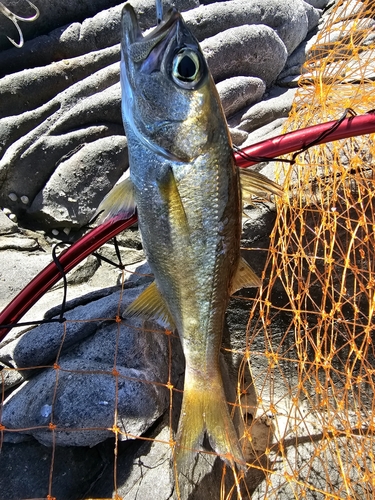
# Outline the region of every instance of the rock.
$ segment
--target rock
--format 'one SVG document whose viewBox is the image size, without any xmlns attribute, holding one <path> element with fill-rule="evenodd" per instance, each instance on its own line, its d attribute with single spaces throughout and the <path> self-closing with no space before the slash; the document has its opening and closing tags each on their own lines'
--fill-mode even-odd
<svg viewBox="0 0 375 500">
<path fill-rule="evenodd" d="M 105 465 L 101 451 L 98 447 L 91 449 L 80 447 L 60 448 L 50 449 L 32 440 L 17 444 L 3 443 L 0 455 L 0 467 L 2 471 L 0 478 L 0 487 L 2 500 L 14 500 L 22 498 L 30 498 L 30 494 L 35 498 L 46 498 L 51 486 L 55 498 L 69 499 L 84 498 L 92 483 L 103 473 Z M 53 469 L 52 481 L 50 486 L 50 473 Z"/>
<path fill-rule="evenodd" d="M 125 266 L 138 263 L 145 260 L 145 255 L 143 250 L 138 250 L 130 248 L 127 248 L 126 251 L 120 252 L 122 264 Z M 105 244 L 98 250 L 97 254 L 106 258 L 113 262 L 117 262 L 117 256 L 116 251 L 113 245 Z"/>
<path fill-rule="evenodd" d="M 284 67 L 278 78 L 278 82 L 282 79 L 288 76 L 292 75 L 296 76 L 296 75 L 300 76 L 302 72 L 302 67 L 306 60 L 310 50 L 314 43 L 316 42 L 317 34 L 313 30 L 305 39 L 293 52 L 288 58 Z"/>
<path fill-rule="evenodd" d="M 9 217 L 3 212 L 5 211 L 0 210 L 0 235 L 9 234 L 15 233 L 19 231 L 18 225 L 9 219 Z"/>
<path fill-rule="evenodd" d="M 18 252 L 10 250 L 1 250 L 0 267 L 0 308 L 4 307 L 18 292 L 24 288 L 26 284 L 52 260 L 51 255 L 41 252 Z"/>
<path fill-rule="evenodd" d="M 171 499 L 174 488 L 174 482 L 171 476 L 171 461 L 172 455 L 169 443 L 170 435 L 170 428 L 164 424 L 160 431 L 160 427 L 150 437 L 156 440 L 148 441 L 141 441 L 139 448 L 132 453 L 120 450 L 118 458 L 118 473 L 117 482 L 118 486 L 117 495 L 127 500 L 148 499 L 153 491 L 156 499 Z M 92 487 L 89 492 L 91 497 L 100 498 L 106 498 L 112 496 L 113 486 L 113 481 L 112 474 L 103 474 Z M 113 453 L 108 469 L 113 471 Z"/>
<path fill-rule="evenodd" d="M 285 123 L 287 119 L 286 117 L 284 118 L 278 118 L 271 122 L 265 125 L 255 129 L 254 131 L 248 134 L 246 139 L 242 146 L 243 148 L 257 143 L 270 138 L 275 137 L 282 134 L 284 122 Z M 258 170 L 259 164 L 254 167 Z"/>
<path fill-rule="evenodd" d="M 113 139 L 117 145 L 124 141 L 119 102 L 120 97 L 118 79 L 119 68 L 117 64 L 100 70 L 82 81 L 76 83 L 36 110 L 20 115 L 18 121 L 23 132 L 7 150 L 0 161 L 0 178 L 3 182 L 0 201 L 4 198 L 5 193 L 22 189 L 22 195 L 27 195 L 31 201 L 45 185 L 57 166 L 78 152 L 83 144 L 93 142 L 104 137 L 120 136 L 120 139 Z M 18 201 L 12 202 L 7 199 L 6 203 L 12 211 L 18 215 L 25 213 L 25 205 Z M 116 174 L 109 170 L 108 176 L 114 182 Z M 29 180 L 26 185 L 23 181 L 25 174 Z M 99 157 L 97 161 L 99 165 L 104 159 Z M 90 169 L 96 161 L 84 168 Z M 34 115 L 34 120 L 29 120 L 30 114 Z M 13 121 L 15 127 L 17 127 L 17 121 Z M 62 222 L 66 224 L 66 216 Z M 121 175 L 118 171 L 117 178 Z"/>
<path fill-rule="evenodd" d="M 116 293 L 109 298 L 100 299 L 85 307 L 81 306 L 66 314 L 70 321 L 64 327 L 55 323 L 42 325 L 1 348 L 1 357 L 6 363 L 31 368 L 21 373 L 32 378 L 22 385 L 6 399 L 3 406 L 2 423 L 9 429 L 29 429 L 21 434 L 31 434 L 43 444 L 51 445 L 53 441 L 62 446 L 91 446 L 114 435 L 111 428 L 114 424 L 114 412 L 116 406 L 120 431 L 119 439 L 128 439 L 143 434 L 169 406 L 169 392 L 165 386 L 171 376 L 172 383 L 176 384 L 182 371 L 182 359 L 177 339 L 172 340 L 174 353 L 173 365 L 170 372 L 167 336 L 150 324 L 143 329 L 141 320 L 128 320 L 120 326 L 114 321 L 121 295 Z M 126 291 L 124 306 L 140 293 L 140 288 Z M 33 370 L 33 366 L 52 365 L 57 356 L 57 365 L 55 369 Z M 54 434 L 47 428 L 52 416 L 57 429 Z M 81 322 L 84 317 L 108 318 L 104 322 L 94 319 L 88 322 Z M 6 433 L 5 439 L 12 439 L 13 433 Z M 75 316 L 80 318 L 78 324 L 72 320 Z M 114 359 L 118 375 L 114 374 Z M 58 386 L 55 382 L 58 369 Z"/>
<path fill-rule="evenodd" d="M 241 109 L 254 103 L 260 101 L 265 92 L 266 86 L 264 82 L 260 78 L 237 76 L 239 77 L 230 78 L 218 83 L 217 87 L 226 116 L 230 116 Z"/>
<path fill-rule="evenodd" d="M 93 361 L 79 359 L 71 362 L 61 360 L 57 387 L 55 370 L 51 369 L 46 370 L 18 388 L 8 397 L 3 407 L 2 422 L 5 427 L 11 429 L 28 429 L 25 434 L 31 434 L 42 444 L 50 446 L 54 443 L 59 446 L 92 446 L 114 435 L 111 429 L 116 423 L 114 417 L 116 408 L 120 433 L 119 438 L 124 440 L 141 435 L 153 424 L 168 407 L 169 401 L 168 390 L 164 387 L 147 383 L 149 379 L 143 371 L 117 366 L 118 378 L 112 374 L 113 366 Z M 52 419 L 58 429 L 53 433 L 47 428 Z M 5 432 L 5 440 L 13 435 Z"/>
<path fill-rule="evenodd" d="M 229 29 L 203 41 L 201 46 L 209 67 L 216 82 L 218 82 L 234 76 L 250 76 L 260 78 L 269 86 L 277 77 L 283 68 L 287 58 L 287 51 L 285 46 L 274 30 L 264 25 L 246 25 Z"/>
<path fill-rule="evenodd" d="M 308 4 L 317 9 L 321 9 L 325 8 L 328 4 L 332 2 L 332 0 L 304 0 L 304 2 Z"/>
<path fill-rule="evenodd" d="M 85 283 L 89 282 L 90 278 L 93 276 L 100 265 L 99 259 L 93 255 L 89 255 L 89 256 L 76 266 L 74 268 L 71 272 L 68 273 L 67 277 L 68 285 L 76 285 L 81 283 Z"/>
<path fill-rule="evenodd" d="M 92 218 L 101 201 L 121 175 L 128 168 L 127 143 L 125 136 L 110 136 L 88 143 L 60 163 L 43 189 L 38 193 L 27 213 L 35 220 L 42 220 L 45 226 L 63 227 L 67 224 L 83 226 Z"/>
<path fill-rule="evenodd" d="M 293 0 L 287 3 L 279 0 L 254 0 L 247 2 L 240 0 L 230 0 L 232 1 L 217 2 L 207 5 L 203 5 L 184 14 L 184 18 L 189 26 L 200 41 L 232 28 L 244 25 L 266 25 L 274 30 L 286 46 L 288 53 L 292 52 L 306 36 L 308 32 L 318 24 L 320 17 L 320 12 L 310 5 L 300 0 Z M 249 51 L 258 50 L 250 46 Z"/>
<path fill-rule="evenodd" d="M 9 366 L 16 368 L 30 368 L 34 366 L 47 365 L 53 364 L 61 348 L 63 353 L 79 342 L 80 342 L 95 332 L 100 321 L 88 321 L 89 319 L 98 318 L 110 318 L 114 319 L 120 297 L 119 292 L 108 297 L 100 298 L 97 300 L 92 300 L 91 307 L 83 306 L 79 306 L 68 312 L 64 315 L 69 322 L 64 333 L 63 345 L 61 345 L 62 339 L 61 327 L 57 324 L 53 323 L 42 324 L 31 330 L 20 337 L 0 348 L 0 360 Z"/>
<path fill-rule="evenodd" d="M 7 250 L 28 251 L 32 251 L 38 249 L 39 245 L 35 239 L 29 238 L 19 235 L 13 236 L 0 237 L 0 250 Z"/>
<path fill-rule="evenodd" d="M 235 146 L 239 146 L 242 145 L 247 138 L 248 136 L 247 132 L 234 128 L 230 128 L 229 126 L 229 130 L 231 135 L 232 142 Z"/>
<path fill-rule="evenodd" d="M 117 3 L 117 0 L 83 0 L 78 3 L 74 1 L 66 1 L 63 6 L 57 1 L 39 0 L 37 6 L 40 12 L 39 18 L 31 23 L 20 23 L 23 35 L 26 40 L 43 33 L 47 33 L 55 28 L 66 24 L 76 19 L 83 19 L 94 14 L 99 11 Z M 35 9 L 25 3 L 22 5 L 16 0 L 7 0 L 6 5 L 9 10 L 22 17 L 30 17 L 35 15 Z M 4 33 L 18 42 L 20 37 L 12 23 L 2 15 L 0 17 L 0 32 Z M 4 37 L 1 37 L 0 44 L 0 51 L 5 48 L 12 47 L 11 43 Z"/>
<path fill-rule="evenodd" d="M 0 116 L 9 116 L 18 115 L 37 108 L 67 88 L 99 70 L 114 63 L 120 59 L 120 48 L 118 43 L 114 46 L 97 51 L 93 51 L 78 57 L 70 57 L 58 62 L 53 62 L 46 65 L 24 70 L 13 74 L 9 74 L 0 80 Z M 40 92 L 41 87 L 45 90 Z"/>
<path fill-rule="evenodd" d="M 121 13 L 124 3 L 121 3 L 110 8 L 97 13 L 94 17 L 75 17 L 76 22 L 63 26 L 57 28 L 46 35 L 39 36 L 25 43 L 22 49 L 11 48 L 0 53 L 0 76 L 16 72 L 26 68 L 32 68 L 38 66 L 43 66 L 57 61 L 61 61 L 116 45 L 120 42 L 121 32 Z M 132 4 L 139 15 L 142 29 L 156 25 L 155 4 L 154 0 L 133 0 Z M 165 12 L 174 4 L 182 11 L 199 5 L 199 0 L 164 0 L 163 3 Z M 109 5 L 114 4 L 118 2 L 110 2 Z M 6 72 L 2 69 L 6 67 Z"/>
<path fill-rule="evenodd" d="M 18 372 L 16 369 L 10 368 L 6 365 L 0 362 L 0 378 L 3 390 L 6 392 L 9 389 L 21 383 L 26 379 L 23 377 L 22 372 Z"/>
<path fill-rule="evenodd" d="M 237 128 L 250 132 L 258 128 L 279 118 L 287 117 L 291 108 L 296 91 L 296 89 L 286 89 L 276 86 L 271 89 L 265 100 L 252 106 L 242 115 L 240 119 L 236 118 L 228 121 L 231 126 L 236 126 L 235 121 L 240 122 L 237 126 Z"/>
</svg>

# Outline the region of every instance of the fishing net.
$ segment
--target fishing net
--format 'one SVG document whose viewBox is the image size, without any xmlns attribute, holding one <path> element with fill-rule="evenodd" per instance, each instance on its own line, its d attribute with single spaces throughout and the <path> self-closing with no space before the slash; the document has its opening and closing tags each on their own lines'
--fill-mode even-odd
<svg viewBox="0 0 375 500">
<path fill-rule="evenodd" d="M 375 365 L 373 337 L 375 251 L 374 228 L 374 203 L 375 189 L 373 165 L 374 135 L 351 138 L 313 147 L 298 156 L 293 166 L 279 165 L 279 175 L 289 199 L 277 202 L 276 223 L 271 235 L 262 288 L 252 307 L 247 329 L 247 344 L 242 373 L 248 384 L 239 382 L 243 399 L 254 384 L 257 394 L 257 406 L 248 408 L 244 414 L 248 416 L 247 432 L 252 442 L 252 427 L 262 418 L 268 418 L 273 435 L 271 444 L 266 442 L 262 454 L 253 447 L 252 451 L 259 461 L 264 460 L 264 481 L 251 498 L 309 498 L 361 499 L 374 497 L 374 371 Z M 284 131 L 289 131 L 335 119 L 353 112 L 363 113 L 375 107 L 373 62 L 374 48 L 373 30 L 375 6 L 371 1 L 339 1 L 310 49 L 299 83 L 300 87 Z"/>
</svg>

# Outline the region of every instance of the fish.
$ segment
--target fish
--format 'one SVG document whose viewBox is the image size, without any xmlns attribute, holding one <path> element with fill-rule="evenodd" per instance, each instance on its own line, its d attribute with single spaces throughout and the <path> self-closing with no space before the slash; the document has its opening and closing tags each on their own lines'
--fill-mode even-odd
<svg viewBox="0 0 375 500">
<path fill-rule="evenodd" d="M 128 145 L 130 175 L 117 184 L 99 206 L 103 221 L 128 216 L 136 210 L 144 251 L 155 280 L 127 309 L 123 315 L 158 319 L 179 334 L 185 358 L 185 374 L 182 407 L 175 441 L 174 458 L 177 470 L 185 475 L 192 466 L 195 456 L 202 448 L 205 435 L 215 453 L 232 467 L 245 467 L 246 463 L 227 403 L 220 366 L 220 352 L 226 311 L 231 294 L 244 287 L 258 287 L 262 282 L 240 254 L 242 223 L 241 183 L 239 171 L 235 164 L 231 140 L 224 113 L 216 87 L 198 42 L 176 9 L 171 9 L 160 24 L 146 36 L 142 34 L 133 8 L 126 3 L 123 9 L 120 74 L 122 93 L 122 114 Z M 250 192 L 281 193 L 280 187 L 260 174 L 247 172 L 244 182 Z"/>
</svg>

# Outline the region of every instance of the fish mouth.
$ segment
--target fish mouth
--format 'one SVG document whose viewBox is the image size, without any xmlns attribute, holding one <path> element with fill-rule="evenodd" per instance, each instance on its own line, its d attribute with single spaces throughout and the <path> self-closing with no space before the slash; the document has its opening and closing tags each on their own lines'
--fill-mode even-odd
<svg viewBox="0 0 375 500">
<path fill-rule="evenodd" d="M 173 33 L 178 21 L 180 18 L 180 14 L 174 7 L 167 12 L 166 17 L 156 28 L 145 36 L 144 37 L 139 26 L 137 17 L 132 6 L 128 4 L 124 6 L 122 19 L 124 38 L 127 42 L 126 50 L 128 53 L 131 60 L 135 63 L 139 63 L 145 61 L 149 55 L 161 41 L 168 37 Z"/>
</svg>

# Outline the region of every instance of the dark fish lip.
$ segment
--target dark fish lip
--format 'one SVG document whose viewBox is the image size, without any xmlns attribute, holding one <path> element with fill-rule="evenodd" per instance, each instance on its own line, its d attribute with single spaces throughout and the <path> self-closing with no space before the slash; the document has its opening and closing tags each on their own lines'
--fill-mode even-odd
<svg viewBox="0 0 375 500">
<path fill-rule="evenodd" d="M 169 9 L 163 21 L 153 30 L 144 37 L 139 26 L 138 19 L 133 7 L 129 4 L 125 4 L 122 14 L 123 24 L 123 30 L 128 34 L 130 43 L 143 42 L 141 41 L 148 42 L 154 39 L 159 40 L 168 33 L 180 17 L 180 13 L 174 8 Z"/>
<path fill-rule="evenodd" d="M 154 30 L 147 35 L 141 38 L 146 41 L 156 39 L 160 40 L 161 35 L 167 35 L 171 29 L 180 18 L 180 13 L 175 8 L 171 8 L 166 15 L 167 18 L 162 21 Z"/>
<path fill-rule="evenodd" d="M 123 10 L 122 20 L 123 38 L 123 53 L 128 55 L 133 62 L 138 63 L 144 61 L 152 50 L 170 34 L 181 19 L 180 13 L 174 8 L 169 10 L 165 19 L 152 31 L 144 37 L 139 26 L 137 17 L 132 6 L 126 3 Z"/>
</svg>

